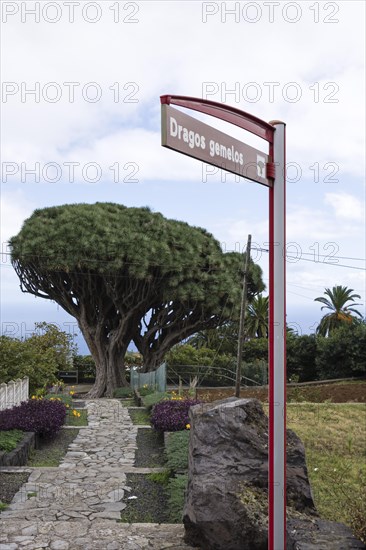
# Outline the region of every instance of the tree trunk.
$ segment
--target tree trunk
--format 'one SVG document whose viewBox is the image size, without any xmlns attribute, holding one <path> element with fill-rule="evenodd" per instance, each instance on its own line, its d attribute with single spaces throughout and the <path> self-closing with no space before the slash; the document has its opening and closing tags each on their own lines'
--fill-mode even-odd
<svg viewBox="0 0 366 550">
<path fill-rule="evenodd" d="M 89 399 L 102 397 L 105 391 L 106 385 L 106 378 L 107 370 L 99 363 L 98 365 L 96 362 L 96 378 L 93 386 L 86 396 Z"/>
<path fill-rule="evenodd" d="M 93 329 L 79 321 L 79 326 L 95 362 L 96 368 L 96 377 L 94 385 L 88 393 L 86 398 L 99 398 L 105 395 L 107 397 L 113 397 L 114 390 L 118 387 L 124 386 L 128 386 L 125 374 L 124 363 L 124 358 L 128 345 L 119 346 L 113 339 L 109 340 L 105 340 L 100 330 L 93 328 Z"/>
<path fill-rule="evenodd" d="M 151 352 L 147 351 L 143 357 L 144 358 L 143 365 L 141 372 L 151 372 L 157 370 L 160 366 L 166 353 L 166 350 L 162 351 L 155 351 Z"/>
<path fill-rule="evenodd" d="M 107 371 L 106 391 L 105 395 L 108 397 L 113 397 L 114 391 L 117 387 L 123 387 L 128 386 L 125 374 L 124 357 L 127 350 L 128 344 L 121 346 L 117 344 L 114 344 L 111 342 L 109 347 Z"/>
</svg>

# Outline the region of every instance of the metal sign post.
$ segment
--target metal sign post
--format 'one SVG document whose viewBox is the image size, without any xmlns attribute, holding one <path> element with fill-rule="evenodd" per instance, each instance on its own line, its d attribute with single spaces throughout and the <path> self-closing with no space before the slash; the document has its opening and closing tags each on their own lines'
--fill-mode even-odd
<svg viewBox="0 0 366 550">
<path fill-rule="evenodd" d="M 285 124 L 278 121 L 271 122 L 277 130 L 274 134 L 273 155 L 276 165 L 276 173 L 273 187 L 269 191 L 269 475 L 269 514 L 268 545 L 269 550 L 284 550 L 286 546 L 286 308 L 285 277 L 285 170 Z"/>
<path fill-rule="evenodd" d="M 270 272 L 269 295 L 270 306 L 269 313 L 269 409 L 268 502 L 269 506 L 268 541 L 268 550 L 285 550 L 286 546 L 286 316 L 285 283 L 285 124 L 280 121 L 266 122 L 241 110 L 212 101 L 192 97 L 173 95 L 165 95 L 161 97 L 162 111 L 162 145 L 172 149 L 269 187 L 269 268 Z M 260 137 L 269 143 L 269 156 L 169 106 L 175 105 L 207 114 L 238 126 Z"/>
</svg>

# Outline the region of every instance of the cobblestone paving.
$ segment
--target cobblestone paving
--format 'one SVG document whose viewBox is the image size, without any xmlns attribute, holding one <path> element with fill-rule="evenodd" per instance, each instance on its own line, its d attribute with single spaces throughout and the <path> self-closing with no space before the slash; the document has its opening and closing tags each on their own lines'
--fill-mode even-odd
<svg viewBox="0 0 366 550">
<path fill-rule="evenodd" d="M 134 467 L 137 427 L 132 424 L 127 409 L 116 400 L 99 399 L 87 401 L 88 417 L 88 427 L 80 429 L 77 437 L 71 445 L 62 463 L 56 468 L 34 468 L 27 482 L 15 496 L 11 504 L 0 516 L 0 550 L 10 550 L 50 548 L 54 550 L 103 549 L 111 550 L 124 549 L 128 550 L 151 549 L 161 550 L 168 548 L 180 550 L 191 548 L 183 543 L 183 527 L 179 525 L 131 524 L 116 523 L 127 504 L 129 488 L 126 484 L 126 473 L 142 471 Z"/>
</svg>

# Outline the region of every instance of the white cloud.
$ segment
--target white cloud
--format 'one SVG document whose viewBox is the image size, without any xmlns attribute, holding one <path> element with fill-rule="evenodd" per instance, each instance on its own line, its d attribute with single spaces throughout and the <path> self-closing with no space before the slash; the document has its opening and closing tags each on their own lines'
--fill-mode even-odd
<svg viewBox="0 0 366 550">
<path fill-rule="evenodd" d="M 30 216 L 34 208 L 34 204 L 27 199 L 22 191 L 18 190 L 13 191 L 3 191 L 0 202 L 1 210 L 1 241 L 4 247 L 10 237 L 16 235 L 19 231 L 25 219 Z"/>
<path fill-rule="evenodd" d="M 358 198 L 354 196 L 344 192 L 338 193 L 325 193 L 325 203 L 330 205 L 333 208 L 335 216 L 338 218 L 357 221 L 365 221 L 365 204 Z"/>
<path fill-rule="evenodd" d="M 314 253 L 330 254 L 329 243 L 336 243 L 338 255 L 364 257 L 362 241 L 364 230 L 363 188 L 364 180 L 364 129 L 360 122 L 364 117 L 364 2 L 340 1 L 336 3 L 299 2 L 301 17 L 297 24 L 288 23 L 282 15 L 287 2 L 276 3 L 274 23 L 267 22 L 269 8 L 258 2 L 262 12 L 256 25 L 243 19 L 243 3 L 229 3 L 240 8 L 239 21 L 231 15 L 222 23 L 226 3 L 214 3 L 219 12 L 202 24 L 202 2 L 138 2 L 137 25 L 122 22 L 129 12 L 121 7 L 119 23 L 113 23 L 115 1 L 99 3 L 103 12 L 102 21 L 90 25 L 80 18 L 81 5 L 76 10 L 75 23 L 67 23 L 64 8 L 62 23 L 21 23 L 19 13 L 3 25 L 3 81 L 30 88 L 39 81 L 41 95 L 38 104 L 30 95 L 22 102 L 20 91 L 2 104 L 3 123 L 2 161 L 28 164 L 54 162 L 99 163 L 104 173 L 101 181 L 82 190 L 84 201 L 109 200 L 138 205 L 152 202 L 156 210 L 163 209 L 165 215 L 189 220 L 193 224 L 206 227 L 230 249 L 245 243 L 248 233 L 261 247 L 268 240 L 267 193 L 253 194 L 251 185 L 219 182 L 219 175 L 202 191 L 202 165 L 197 161 L 160 147 L 160 95 L 167 93 L 202 96 L 204 83 L 210 83 L 213 94 L 208 99 L 225 102 L 266 120 L 281 119 L 287 122 L 287 160 L 301 166 L 302 175 L 298 185 L 288 185 L 287 239 L 298 244 L 306 259 Z M 16 233 L 35 207 L 79 201 L 80 191 L 73 186 L 47 185 L 35 188 L 30 177 L 22 187 L 19 172 L 4 187 L 2 203 L 2 242 Z M 313 287 L 318 296 L 324 287 L 339 283 L 364 288 L 364 272 L 304 261 L 288 265 L 289 282 L 302 286 L 291 291 L 308 297 Z M 113 172 L 110 168 L 118 161 L 123 179 L 130 174 L 127 163 L 138 164 L 137 179 L 146 186 L 112 186 Z M 169 188 L 161 182 L 198 183 L 200 199 L 196 199 L 195 188 L 188 186 L 192 195 L 188 206 L 179 202 L 178 184 Z M 102 93 L 100 101 L 93 103 L 85 100 L 85 84 L 96 81 Z M 48 82 L 56 82 L 62 90 L 62 97 L 55 104 L 44 99 Z M 23 299 L 13 278 L 6 287 L 7 298 Z M 69 101 L 66 82 L 76 82 L 74 103 Z M 310 300 L 289 292 L 290 303 L 300 305 Z M 335 165 L 337 184 L 328 181 Z M 261 261 L 267 277 L 267 258 L 264 253 Z M 300 89 L 299 101 L 291 101 L 291 95 Z M 260 95 L 254 102 L 251 96 L 257 89 Z M 326 16 L 339 22 L 325 24 Z M 273 82 L 273 100 L 269 97 L 271 86 Z M 338 10 L 332 17 L 333 3 Z M 293 15 L 293 7 L 286 14 Z"/>
</svg>

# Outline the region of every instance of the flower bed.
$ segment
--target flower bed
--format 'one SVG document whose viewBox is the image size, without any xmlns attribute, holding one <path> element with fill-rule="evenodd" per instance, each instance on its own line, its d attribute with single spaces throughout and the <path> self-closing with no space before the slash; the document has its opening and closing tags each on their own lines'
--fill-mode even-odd
<svg viewBox="0 0 366 550">
<path fill-rule="evenodd" d="M 66 416 L 66 406 L 59 400 L 53 400 L 33 399 L 12 408 L 0 411 L 0 430 L 5 431 L 15 429 L 21 430 L 27 432 L 34 432 L 39 435 L 45 437 L 50 437 L 56 434 L 64 424 Z"/>
<path fill-rule="evenodd" d="M 182 430 L 189 429 L 189 420 L 188 413 L 191 406 L 202 403 L 198 400 L 194 399 L 175 398 L 175 399 L 164 400 L 158 403 L 153 407 L 151 417 L 151 423 L 155 430 L 164 432 L 169 431 L 173 432 Z"/>
</svg>

